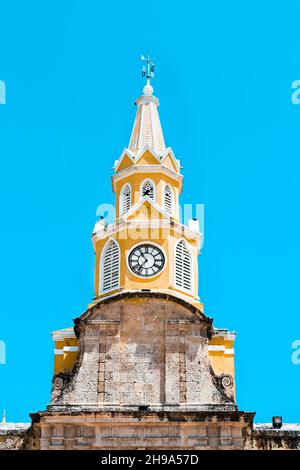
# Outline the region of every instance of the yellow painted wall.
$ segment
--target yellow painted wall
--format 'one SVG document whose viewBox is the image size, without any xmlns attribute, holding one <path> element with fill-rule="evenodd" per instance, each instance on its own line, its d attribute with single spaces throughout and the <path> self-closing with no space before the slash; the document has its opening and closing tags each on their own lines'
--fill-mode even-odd
<svg viewBox="0 0 300 470">
<path fill-rule="evenodd" d="M 119 244 L 121 253 L 120 274 L 120 288 L 123 290 L 135 290 L 144 288 L 156 290 L 167 290 L 172 289 L 176 292 L 184 292 L 175 288 L 174 281 L 174 260 L 175 244 L 182 238 L 182 234 L 169 227 L 165 228 L 142 228 L 138 230 L 132 229 L 122 230 L 118 233 L 112 234 L 104 239 L 97 241 L 96 246 L 95 285 L 95 297 L 112 294 L 108 292 L 102 294 L 100 291 L 100 275 L 101 255 L 106 244 L 110 238 L 117 240 Z M 127 259 L 128 255 L 135 245 L 146 243 L 145 242 L 156 244 L 161 248 L 165 255 L 165 266 L 163 270 L 155 276 L 150 278 L 143 278 L 134 275 L 127 265 Z M 189 245 L 191 249 L 194 264 L 193 269 L 194 274 L 193 287 L 193 293 L 185 292 L 183 293 L 193 301 L 198 295 L 198 275 L 197 262 L 198 240 L 189 240 Z"/>
<path fill-rule="evenodd" d="M 116 218 L 120 218 L 120 208 L 119 204 L 120 200 L 120 194 L 122 190 L 126 183 L 130 183 L 132 194 L 132 207 L 141 199 L 141 194 L 140 189 L 143 182 L 148 179 L 152 180 L 155 185 L 156 190 L 156 194 L 155 201 L 159 206 L 163 208 L 163 203 L 164 189 L 167 183 L 173 188 L 175 208 L 174 214 L 174 218 L 178 219 L 178 198 L 180 185 L 179 181 L 161 173 L 144 173 L 136 173 L 129 175 L 125 178 L 120 180 L 116 180 L 115 184 L 116 202 Z"/>
<path fill-rule="evenodd" d="M 73 333 L 73 337 L 69 337 L 71 332 L 73 332 L 72 327 L 65 330 L 60 330 L 53 333 L 54 337 L 57 336 L 61 336 L 62 339 L 58 340 L 54 340 L 55 349 L 54 360 L 54 375 L 60 372 L 65 373 L 70 372 L 73 368 L 78 352 L 76 351 L 66 351 L 65 347 L 66 348 L 70 347 L 74 347 L 78 348 L 78 341 L 74 333 Z M 66 330 L 68 336 L 64 337 Z M 59 351 L 64 353 L 57 353 Z"/>
</svg>

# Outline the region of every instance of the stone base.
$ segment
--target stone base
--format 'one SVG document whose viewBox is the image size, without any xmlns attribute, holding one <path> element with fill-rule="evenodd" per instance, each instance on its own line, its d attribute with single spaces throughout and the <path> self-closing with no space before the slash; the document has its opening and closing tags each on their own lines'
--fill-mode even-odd
<svg viewBox="0 0 300 470">
<path fill-rule="evenodd" d="M 187 412 L 121 411 L 107 411 L 83 412 L 43 412 L 32 414 L 33 426 L 39 442 L 38 447 L 44 450 L 70 450 L 74 449 L 117 450 L 136 450 L 151 449 L 158 450 L 162 449 L 169 450 L 183 449 L 188 450 L 223 450 L 244 449 L 246 441 L 251 433 L 254 413 L 237 412 Z"/>
</svg>

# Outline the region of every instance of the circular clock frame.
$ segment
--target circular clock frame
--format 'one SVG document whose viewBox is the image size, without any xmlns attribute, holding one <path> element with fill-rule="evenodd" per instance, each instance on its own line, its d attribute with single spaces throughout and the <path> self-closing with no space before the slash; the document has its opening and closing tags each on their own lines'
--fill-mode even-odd
<svg viewBox="0 0 300 470">
<path fill-rule="evenodd" d="M 144 243 L 134 246 L 130 251 L 127 258 L 127 263 L 128 267 L 133 274 L 138 277 L 145 279 L 151 278 L 156 276 L 162 272 L 166 264 L 166 258 L 164 253 L 161 247 L 155 244 L 148 242 L 150 243 Z"/>
</svg>

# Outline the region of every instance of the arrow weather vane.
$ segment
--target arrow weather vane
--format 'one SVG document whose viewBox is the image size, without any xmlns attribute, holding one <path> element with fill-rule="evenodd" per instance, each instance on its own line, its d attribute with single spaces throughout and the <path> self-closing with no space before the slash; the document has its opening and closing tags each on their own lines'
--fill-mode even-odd
<svg viewBox="0 0 300 470">
<path fill-rule="evenodd" d="M 146 66 L 143 66 L 142 69 L 142 77 L 146 77 L 147 83 L 147 84 L 150 83 L 150 79 L 155 77 L 154 76 L 155 64 L 151 61 L 150 56 L 148 53 L 147 57 L 141 55 L 141 60 L 145 61 L 146 62 Z"/>
</svg>

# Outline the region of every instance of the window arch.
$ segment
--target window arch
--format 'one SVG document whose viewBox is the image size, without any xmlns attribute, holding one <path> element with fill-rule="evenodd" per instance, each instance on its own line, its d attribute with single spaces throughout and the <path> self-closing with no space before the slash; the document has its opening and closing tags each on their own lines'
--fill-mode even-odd
<svg viewBox="0 0 300 470">
<path fill-rule="evenodd" d="M 120 209 L 120 215 L 122 215 L 126 214 L 129 210 L 131 206 L 131 187 L 128 183 L 123 186 L 123 187 L 120 194 L 120 205 L 119 203 Z"/>
<path fill-rule="evenodd" d="M 141 185 L 141 197 L 143 197 L 148 196 L 150 199 L 155 200 L 155 185 L 150 179 L 146 179 Z"/>
<path fill-rule="evenodd" d="M 175 250 L 175 286 L 182 289 L 192 292 L 192 258 L 191 253 L 185 241 L 182 240 L 177 243 Z"/>
<path fill-rule="evenodd" d="M 168 185 L 166 185 L 164 191 L 164 210 L 170 214 L 172 214 L 174 210 L 174 201 L 173 192 L 170 186 Z"/>
<path fill-rule="evenodd" d="M 101 256 L 100 271 L 100 290 L 102 293 L 111 290 L 119 288 L 120 280 L 120 251 L 118 243 L 112 239 L 106 243 Z"/>
</svg>

